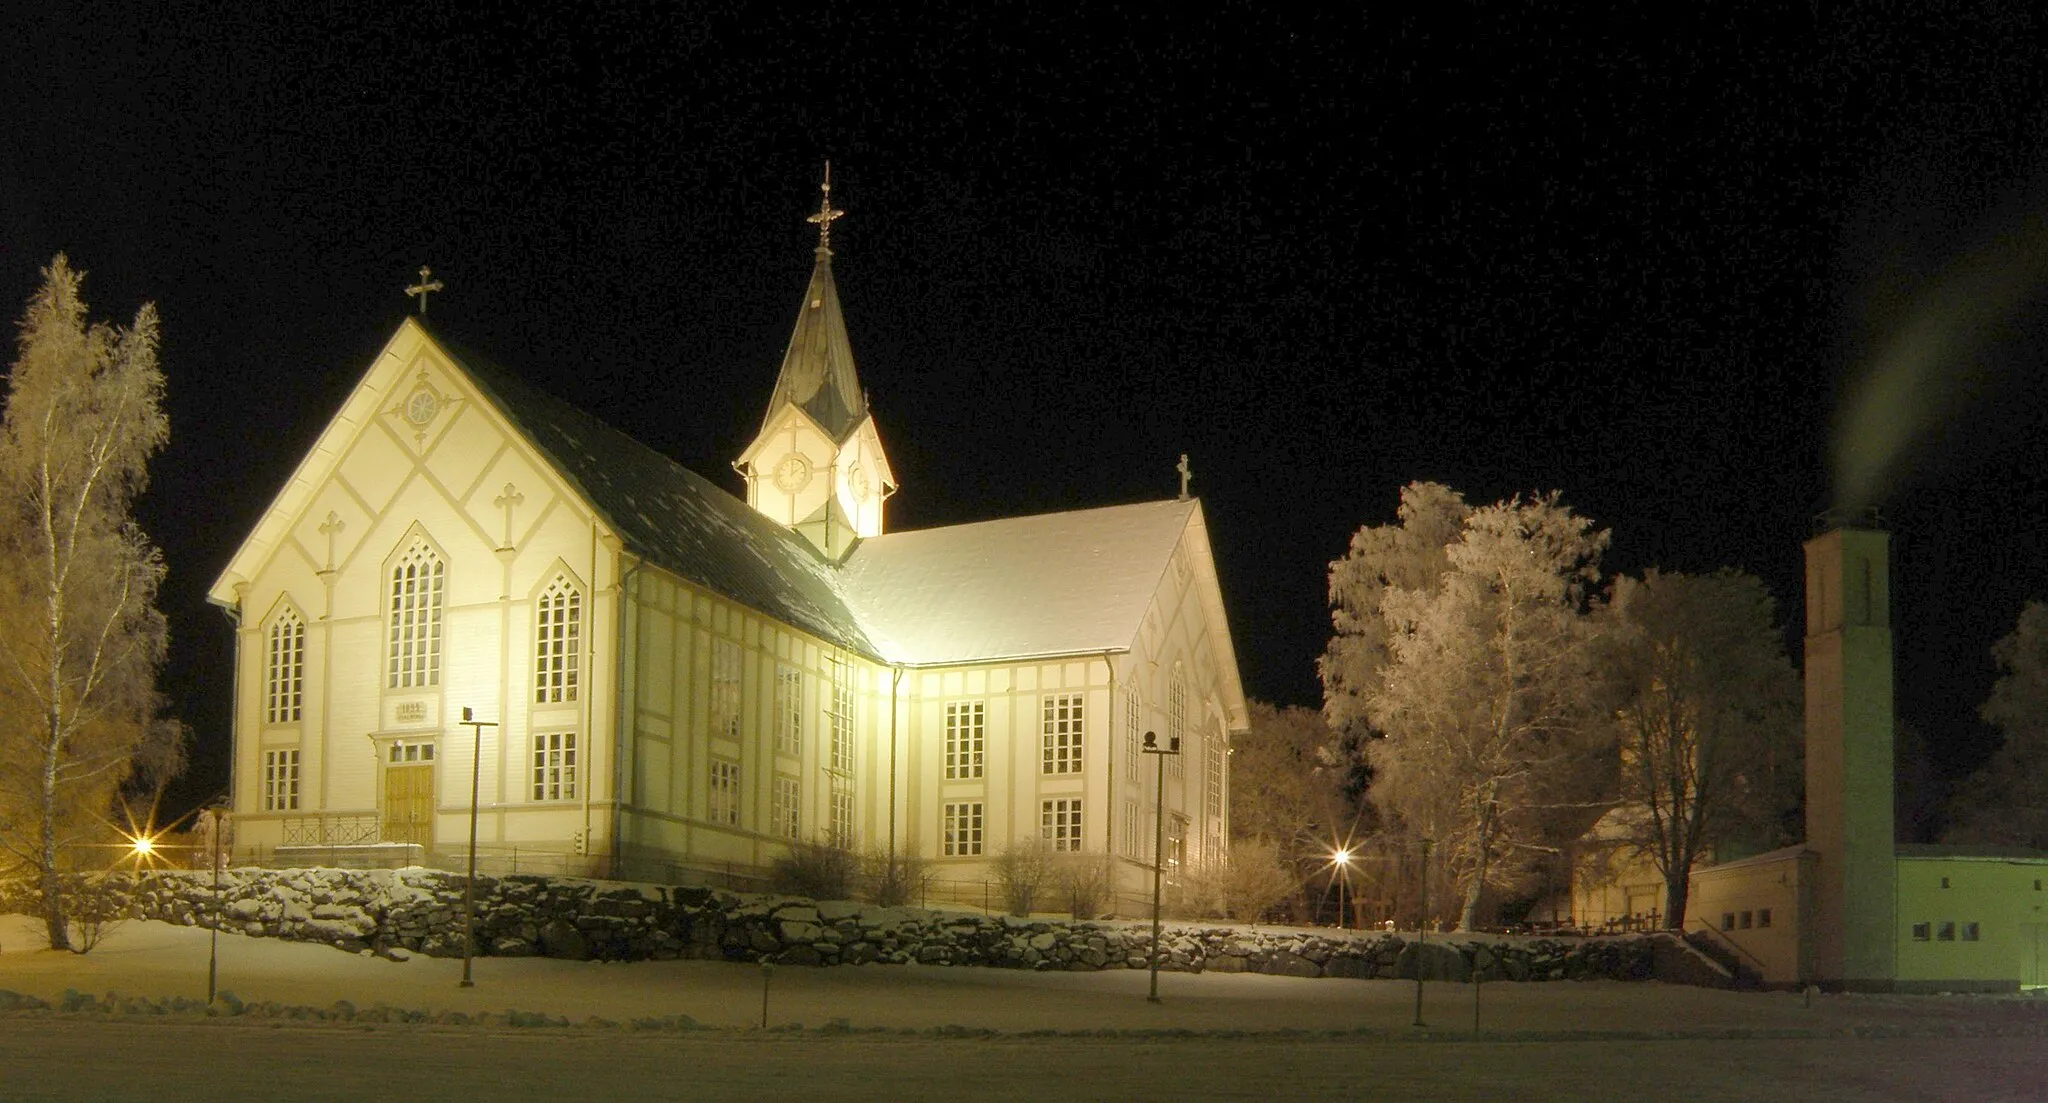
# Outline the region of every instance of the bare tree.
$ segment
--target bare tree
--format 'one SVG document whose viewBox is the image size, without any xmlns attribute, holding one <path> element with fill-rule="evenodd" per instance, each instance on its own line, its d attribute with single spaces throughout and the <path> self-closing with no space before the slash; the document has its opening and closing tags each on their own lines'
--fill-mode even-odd
<svg viewBox="0 0 2048 1103">
<path fill-rule="evenodd" d="M 1980 715 L 2003 735 L 2002 744 L 1981 767 L 1958 782 L 1951 806 L 1953 825 L 1944 837 L 1949 842 L 2048 849 L 2048 605 L 2033 600 L 2025 604 L 2013 632 L 1996 643 L 1991 651 L 2001 673 Z"/>
<path fill-rule="evenodd" d="M 13 812 L 0 843 L 34 869 L 51 948 L 70 949 L 59 858 L 67 846 L 104 824 L 117 788 L 139 774 L 168 777 L 182 762 L 182 727 L 162 720 L 155 678 L 166 649 L 166 624 L 154 601 L 164 568 L 159 554 L 132 520 L 132 502 L 147 484 L 147 462 L 169 439 L 157 358 L 158 324 L 154 306 L 144 305 L 127 329 L 88 323 L 78 274 L 61 255 L 54 259 L 23 317 L 0 437 L 0 678 L 7 682 L 8 709 L 0 714 L 0 785 Z"/>
<path fill-rule="evenodd" d="M 1467 510 L 1458 495 L 1432 483 L 1404 488 L 1400 526 L 1360 532 L 1348 556 L 1331 567 L 1337 636 L 1322 663 L 1332 719 L 1356 723 L 1360 714 L 1381 737 L 1367 747 L 1374 773 L 1371 799 L 1412 833 L 1433 840 L 1435 853 L 1460 886 L 1460 926 L 1474 927 L 1485 889 L 1512 887 L 1566 834 L 1583 826 L 1583 811 L 1612 779 L 1600 753 L 1612 740 L 1600 713 L 1605 696 L 1594 655 L 1596 633 L 1585 607 L 1608 536 L 1561 504 L 1557 493 Z"/>
<path fill-rule="evenodd" d="M 1616 578 L 1604 616 L 1611 669 L 1619 681 L 1618 724 L 1625 843 L 1650 856 L 1665 880 L 1665 922 L 1680 928 L 1686 913 L 1690 870 L 1713 848 L 1737 840 L 1773 842 L 1780 818 L 1797 798 L 1800 778 L 1799 685 L 1775 621 L 1774 603 L 1760 579 L 1725 568 L 1705 577 L 1649 570 L 1643 579 Z"/>
</svg>

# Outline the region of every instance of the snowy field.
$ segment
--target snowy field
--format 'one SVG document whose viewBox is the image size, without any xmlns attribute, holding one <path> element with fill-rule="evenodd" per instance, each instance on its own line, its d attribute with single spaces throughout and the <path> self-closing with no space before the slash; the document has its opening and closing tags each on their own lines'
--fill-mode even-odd
<svg viewBox="0 0 2048 1103">
<path fill-rule="evenodd" d="M 1412 982 L 1307 980 L 1237 974 L 1161 975 L 1162 1004 L 1147 1003 L 1145 972 L 1051 974 L 906 966 L 776 969 L 768 979 L 768 1032 L 760 1030 L 763 976 L 759 967 L 700 962 L 574 963 L 535 959 L 478 959 L 474 989 L 459 989 L 461 962 L 420 958 L 396 962 L 307 945 L 222 935 L 220 986 L 244 1001 L 327 1009 L 338 1001 L 427 1012 L 499 1013 L 499 1023 L 481 1026 L 0 1012 L 0 1100 L 183 1100 L 245 1095 L 292 1100 L 412 1099 L 427 1094 L 485 1099 L 1063 1099 L 1798 1100 L 2048 1100 L 2048 1000 L 1851 996 L 1800 997 L 1607 982 L 1483 986 L 1476 1038 L 1470 985 L 1429 985 L 1422 1029 L 1414 1028 Z M 0 916 L 0 988 L 58 1003 L 65 992 L 204 998 L 208 942 L 204 930 L 131 922 L 86 956 L 45 951 L 33 922 Z M 502 1026 L 507 1008 L 565 1018 L 572 1026 Z M 687 1016 L 703 1029 L 631 1029 L 632 1020 Z"/>
</svg>

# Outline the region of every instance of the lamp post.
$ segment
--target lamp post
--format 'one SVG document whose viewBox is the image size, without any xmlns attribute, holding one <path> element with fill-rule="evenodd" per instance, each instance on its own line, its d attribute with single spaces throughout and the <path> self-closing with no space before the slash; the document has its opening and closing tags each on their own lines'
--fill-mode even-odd
<svg viewBox="0 0 2048 1103">
<path fill-rule="evenodd" d="M 1340 931 L 1348 929 L 1348 917 L 1345 907 L 1345 892 L 1348 880 L 1348 867 L 1352 857 L 1347 846 L 1333 851 L 1332 860 L 1338 876 L 1338 884 Z"/>
<path fill-rule="evenodd" d="M 1163 809 L 1165 760 L 1167 756 L 1179 754 L 1179 737 L 1170 737 L 1167 747 L 1160 747 L 1155 732 L 1147 731 L 1144 736 L 1142 752 L 1157 757 L 1157 783 L 1155 791 L 1155 847 L 1151 945 L 1149 957 L 1150 982 L 1148 1002 L 1158 1003 L 1159 944 L 1161 933 L 1161 905 L 1164 826 Z"/>
<path fill-rule="evenodd" d="M 1418 920 L 1416 964 L 1416 983 L 1413 1025 L 1417 1027 L 1425 1026 L 1422 1015 L 1424 961 L 1421 948 L 1426 941 L 1426 927 L 1428 920 L 1428 906 L 1429 854 L 1432 840 L 1425 836 L 1421 841 L 1420 897 L 1421 914 Z"/>
<path fill-rule="evenodd" d="M 464 919 L 465 949 L 461 987 L 473 987 L 472 972 L 472 961 L 474 954 L 474 881 L 476 874 L 476 857 L 479 798 L 481 728 L 485 726 L 497 727 L 497 722 L 474 721 L 472 708 L 465 706 L 462 711 L 462 724 L 472 729 L 473 760 L 468 862 L 468 871 L 465 887 L 465 908 Z"/>
<path fill-rule="evenodd" d="M 222 910 L 221 887 L 221 851 L 226 809 L 218 804 L 201 813 L 205 818 L 209 828 L 211 847 L 212 893 L 213 912 L 209 937 L 208 1006 L 213 1005 L 217 994 L 218 934 Z"/>
</svg>

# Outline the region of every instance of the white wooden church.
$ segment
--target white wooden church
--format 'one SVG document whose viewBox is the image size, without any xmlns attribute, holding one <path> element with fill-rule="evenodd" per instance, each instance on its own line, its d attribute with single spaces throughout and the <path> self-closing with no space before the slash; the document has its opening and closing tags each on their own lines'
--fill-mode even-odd
<svg viewBox="0 0 2048 1103">
<path fill-rule="evenodd" d="M 1146 731 L 1182 750 L 1164 759 L 1166 864 L 1223 862 L 1227 851 L 1229 741 L 1248 719 L 1201 503 L 1179 498 L 891 534 L 884 519 L 897 485 L 856 371 L 833 275 L 828 185 L 814 267 L 758 436 L 736 461 L 743 499 L 447 340 L 416 317 L 402 323 L 209 591 L 236 622 L 233 794 L 237 851 L 259 861 L 446 860 L 467 851 L 474 779 L 480 850 L 495 869 L 516 851 L 531 869 L 629 877 L 762 872 L 796 839 L 922 855 L 940 877 L 975 878 L 1006 843 L 1037 836 L 1059 850 L 1114 854 L 1126 892 L 1142 884 L 1153 857 L 1156 757 L 1140 753 Z"/>
</svg>

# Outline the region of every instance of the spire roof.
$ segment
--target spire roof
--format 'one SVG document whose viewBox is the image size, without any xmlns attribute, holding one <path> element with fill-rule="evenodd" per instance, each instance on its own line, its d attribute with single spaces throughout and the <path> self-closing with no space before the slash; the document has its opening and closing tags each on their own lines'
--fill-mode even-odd
<svg viewBox="0 0 2048 1103">
<path fill-rule="evenodd" d="M 866 396 L 860 387 L 831 268 L 830 230 L 832 222 L 844 214 L 831 207 L 829 162 L 823 184 L 820 211 L 807 219 L 820 227 L 815 264 L 764 420 L 764 431 L 785 402 L 798 406 L 836 440 L 843 440 L 867 416 Z"/>
</svg>

